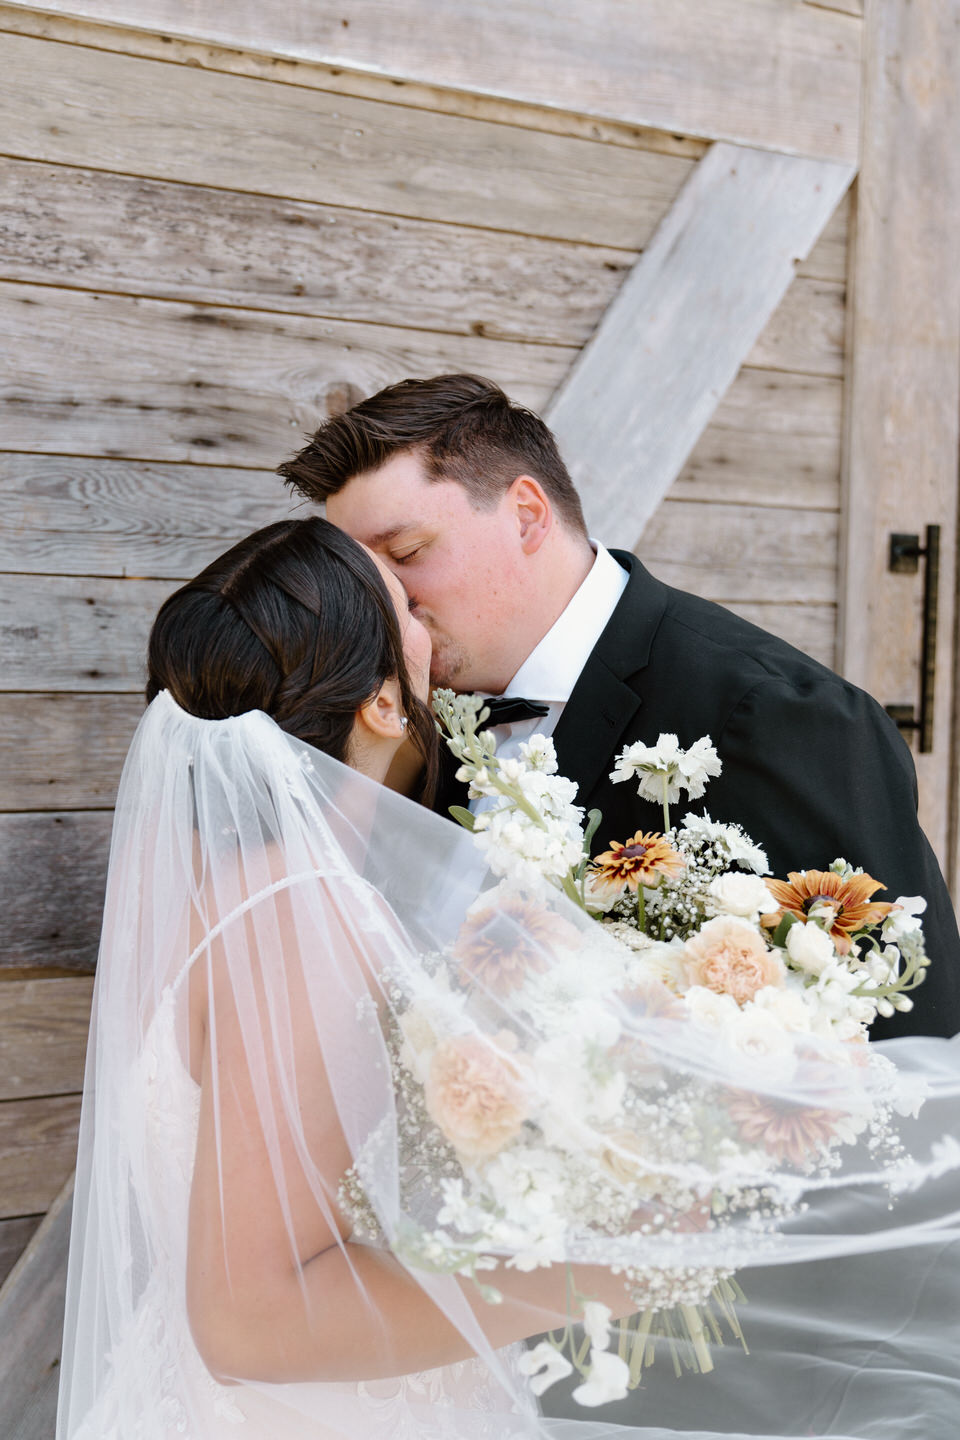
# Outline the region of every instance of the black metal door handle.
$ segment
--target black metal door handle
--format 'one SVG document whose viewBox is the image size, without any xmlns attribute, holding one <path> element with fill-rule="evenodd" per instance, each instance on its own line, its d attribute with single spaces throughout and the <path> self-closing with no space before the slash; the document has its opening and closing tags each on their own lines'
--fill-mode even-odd
<svg viewBox="0 0 960 1440">
<path fill-rule="evenodd" d="M 934 699 L 940 557 L 940 525 L 927 525 L 926 530 L 926 544 L 921 548 L 919 536 L 895 533 L 890 535 L 889 570 L 896 573 L 917 573 L 921 557 L 925 561 L 922 634 L 921 641 L 919 713 L 913 705 L 887 705 L 885 709 L 901 730 L 918 732 L 920 753 L 931 753 L 933 748 Z"/>
</svg>

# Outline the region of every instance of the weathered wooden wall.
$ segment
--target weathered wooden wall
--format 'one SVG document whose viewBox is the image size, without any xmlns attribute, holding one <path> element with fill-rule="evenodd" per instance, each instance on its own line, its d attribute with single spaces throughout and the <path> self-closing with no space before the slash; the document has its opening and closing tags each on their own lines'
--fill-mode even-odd
<svg viewBox="0 0 960 1440">
<path fill-rule="evenodd" d="M 144 638 L 163 596 L 239 536 L 289 510 L 272 469 L 326 413 L 403 376 L 464 368 L 487 374 L 531 406 L 545 408 L 716 133 L 737 139 L 735 107 L 716 130 L 690 137 L 567 110 L 547 97 L 498 98 L 420 84 L 399 85 L 375 76 L 205 44 L 1 7 L 0 320 L 9 338 L 0 420 L 0 899 L 4 916 L 0 991 L 0 1273 L 11 1264 L 70 1172 L 111 807 L 123 752 L 141 709 Z M 720 600 L 831 663 L 834 657 L 848 207 L 839 207 L 637 545 L 661 577 Z M 857 20 L 833 15 L 845 44 L 837 64 L 848 76 Z M 826 146 L 833 158 L 850 152 L 850 129 Z M 762 106 L 749 117 L 754 144 L 765 122 Z M 822 137 L 812 105 L 805 134 Z"/>
</svg>

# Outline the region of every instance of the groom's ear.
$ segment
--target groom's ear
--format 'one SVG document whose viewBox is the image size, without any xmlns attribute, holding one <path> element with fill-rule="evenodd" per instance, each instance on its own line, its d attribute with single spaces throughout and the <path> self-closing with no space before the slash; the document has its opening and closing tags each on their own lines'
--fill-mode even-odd
<svg viewBox="0 0 960 1440">
<path fill-rule="evenodd" d="M 529 555 L 536 554 L 552 526 L 552 506 L 540 483 L 533 477 L 523 474 L 515 479 L 507 493 L 516 517 L 522 550 Z"/>
</svg>

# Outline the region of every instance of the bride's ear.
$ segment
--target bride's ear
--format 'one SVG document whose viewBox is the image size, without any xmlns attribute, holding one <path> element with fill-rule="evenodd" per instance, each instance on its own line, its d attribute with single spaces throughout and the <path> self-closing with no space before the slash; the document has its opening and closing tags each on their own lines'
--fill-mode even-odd
<svg viewBox="0 0 960 1440">
<path fill-rule="evenodd" d="M 406 729 L 406 721 L 402 708 L 399 684 L 396 679 L 389 679 L 384 682 L 376 696 L 364 704 L 357 712 L 357 724 L 368 732 L 370 738 L 381 740 L 402 740 Z"/>
</svg>

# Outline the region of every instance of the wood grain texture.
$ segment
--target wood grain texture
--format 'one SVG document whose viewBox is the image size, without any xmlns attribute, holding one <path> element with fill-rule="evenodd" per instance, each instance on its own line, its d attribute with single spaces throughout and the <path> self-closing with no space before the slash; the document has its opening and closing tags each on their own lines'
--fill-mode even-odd
<svg viewBox="0 0 960 1440">
<path fill-rule="evenodd" d="M 0 1100 L 76 1093 L 82 1089 L 84 1064 L 93 985 L 92 977 L 27 981 L 0 981 Z"/>
<path fill-rule="evenodd" d="M 699 500 L 837 511 L 840 503 L 840 467 L 843 401 L 843 386 L 840 380 L 770 372 L 744 367 L 724 397 L 669 492 L 670 499 Z"/>
<path fill-rule="evenodd" d="M 77 1095 L 0 1101 L 0 1218 L 15 1217 L 48 1210 L 75 1166 L 81 1097 Z"/>
<path fill-rule="evenodd" d="M 240 75 L 447 114 L 457 115 L 638 149 L 699 159 L 709 142 L 645 127 L 491 96 L 454 90 L 312 62 L 305 62 L 142 30 L 95 24 L 0 4 L 0 30 L 194 67 Z"/>
<path fill-rule="evenodd" d="M 37 694 L 0 694 L 0 811 L 84 809 L 113 807 L 124 756 L 144 707 L 140 695 L 53 693 Z"/>
<path fill-rule="evenodd" d="M 887 704 L 918 704 L 923 577 L 887 572 L 889 536 L 893 531 L 923 535 L 927 523 L 942 526 L 933 753 L 916 755 L 922 823 L 952 883 L 955 900 L 960 894 L 959 780 L 960 758 L 956 697 L 958 661 L 954 631 L 957 537 L 957 460 L 960 437 L 960 269 L 956 258 L 960 223 L 960 9 L 955 0 L 932 0 L 921 6 L 902 0 L 872 6 L 865 32 L 865 111 L 863 165 L 858 181 L 855 259 L 850 291 L 851 374 L 849 378 L 840 653 L 843 673 Z"/>
<path fill-rule="evenodd" d="M 411 217 L 638 249 L 680 189 L 695 162 L 687 157 L 652 153 L 297 87 L 7 34 L 1 40 L 6 79 L 0 99 L 0 131 L 5 155 Z"/>
<path fill-rule="evenodd" d="M 7 1440 L 52 1440 L 55 1426 L 72 1200 L 72 1178 L 63 1186 L 0 1293 L 0 1431 Z"/>
<path fill-rule="evenodd" d="M 13 160 L 0 160 L 0 278 L 405 326 L 427 330 L 576 345 L 586 340 L 636 258 L 636 252 L 524 236 L 193 186 Z"/>
<path fill-rule="evenodd" d="M 180 466 L 84 457 L 0 453 L 0 503 L 5 521 L 0 528 L 0 571 L 188 579 L 247 533 L 289 516 L 309 513 L 302 501 L 284 490 L 277 476 L 267 471 L 211 466 Z"/>
<path fill-rule="evenodd" d="M 698 504 L 667 499 L 660 507 L 633 549 L 658 577 L 667 583 L 734 607 L 742 603 L 834 605 L 836 586 L 838 515 L 816 511 L 746 507 L 741 504 Z"/>
<path fill-rule="evenodd" d="M 845 308 L 845 284 L 799 277 L 794 279 L 744 362 L 749 366 L 842 379 L 844 372 Z"/>
<path fill-rule="evenodd" d="M 864 17 L 864 0 L 804 0 L 804 3 L 813 5 L 820 8 L 832 10 L 845 14 L 857 17 Z"/>
<path fill-rule="evenodd" d="M 145 704 L 140 695 L 48 693 L 44 694 L 0 694 L 0 811 L 29 811 L 112 808 L 125 754 Z"/>
<path fill-rule="evenodd" d="M 38 1227 L 43 1217 L 39 1214 L 0 1221 L 0 1288 Z"/>
<path fill-rule="evenodd" d="M 590 337 L 636 260 L 638 252 L 560 242 L 242 194 L 0 158 L 0 279 L 252 308 L 505 339 L 580 346 Z M 843 373 L 843 285 L 812 278 L 797 278 L 755 348 L 751 364 L 819 374 Z"/>
<path fill-rule="evenodd" d="M 848 185 L 853 171 L 846 167 L 717 144 L 703 160 L 622 287 L 550 405 L 548 415 L 584 501 L 588 527 L 603 540 L 613 525 L 640 533 L 673 483 L 722 398 L 789 288 L 797 256 L 808 252 Z"/>
<path fill-rule="evenodd" d="M 593 0 L 588 19 L 579 7 L 545 7 L 534 0 L 487 0 L 482 9 L 463 0 L 439 6 L 427 0 L 347 6 L 324 0 L 289 0 L 280 11 L 266 10 L 254 0 L 236 0 L 227 8 L 216 0 L 152 0 L 147 26 L 166 33 L 473 92 L 485 93 L 649 126 L 672 132 L 764 145 L 789 152 L 855 161 L 858 125 L 860 23 L 854 18 L 824 9 L 766 0 L 636 0 L 626 9 L 616 0 Z M 145 27 L 144 10 L 127 0 L 50 0 L 33 8 L 124 26 Z M 744 84 L 744 56 L 750 56 L 749 83 Z"/>
<path fill-rule="evenodd" d="M 30 968 L 86 973 L 94 970 L 98 948 L 112 815 L 106 812 L 0 815 L 0 905 L 4 918 L 0 955 L 0 970 Z"/>
<path fill-rule="evenodd" d="M 0 449 L 275 468 L 347 394 L 367 395 L 401 378 L 464 370 L 490 375 L 519 401 L 541 408 L 568 369 L 574 350 L 258 312 L 22 285 L 0 284 L 0 324 L 16 349 L 17 361 L 0 385 Z"/>
<path fill-rule="evenodd" d="M 168 581 L 92 577 L 0 575 L 0 683 L 6 689 L 21 691 L 124 691 L 142 695 L 146 680 L 145 658 L 149 630 L 159 605 L 176 586 Z"/>
</svg>

